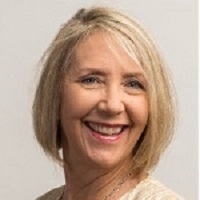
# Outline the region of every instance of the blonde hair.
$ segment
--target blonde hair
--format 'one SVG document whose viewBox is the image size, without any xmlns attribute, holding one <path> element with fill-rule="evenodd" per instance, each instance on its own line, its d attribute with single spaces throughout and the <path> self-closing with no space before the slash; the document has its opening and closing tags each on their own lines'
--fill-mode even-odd
<svg viewBox="0 0 200 200">
<path fill-rule="evenodd" d="M 33 123 L 36 137 L 39 143 L 47 154 L 51 156 L 54 160 L 63 163 L 59 151 L 61 147 L 61 130 L 59 120 L 59 110 L 63 79 L 72 61 L 72 56 L 81 41 L 95 31 L 104 30 L 114 35 L 116 39 L 124 50 L 135 60 L 135 54 L 139 63 L 143 70 L 148 82 L 149 107 L 150 111 L 147 125 L 139 140 L 133 150 L 133 158 L 137 167 L 140 172 L 151 170 L 158 162 L 161 155 L 169 143 L 173 134 L 174 124 L 175 118 L 173 97 L 170 78 L 168 75 L 167 69 L 156 47 L 147 33 L 136 20 L 113 9 L 102 7 L 94 7 L 87 9 L 81 9 L 62 27 L 43 57 L 43 70 L 37 88 L 33 105 Z"/>
</svg>

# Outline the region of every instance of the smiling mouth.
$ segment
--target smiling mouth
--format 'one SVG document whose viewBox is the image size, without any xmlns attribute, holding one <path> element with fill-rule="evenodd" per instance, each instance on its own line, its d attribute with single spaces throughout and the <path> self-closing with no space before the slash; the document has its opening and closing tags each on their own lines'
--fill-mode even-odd
<svg viewBox="0 0 200 200">
<path fill-rule="evenodd" d="M 106 136 L 115 136 L 120 135 L 127 127 L 128 129 L 128 125 L 111 125 L 113 126 L 99 124 L 97 123 L 89 122 L 85 122 L 85 124 L 88 128 L 94 132 L 98 133 L 99 135 Z"/>
</svg>

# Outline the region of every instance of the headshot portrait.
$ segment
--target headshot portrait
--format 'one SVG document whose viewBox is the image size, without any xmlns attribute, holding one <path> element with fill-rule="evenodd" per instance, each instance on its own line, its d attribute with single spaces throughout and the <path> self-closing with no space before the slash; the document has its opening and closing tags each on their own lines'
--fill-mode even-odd
<svg viewBox="0 0 200 200">
<path fill-rule="evenodd" d="M 11 11 L 18 12 L 16 23 L 9 27 L 3 20 L 4 31 L 1 39 L 6 38 L 3 45 L 6 51 L 2 59 L 3 73 L 2 80 L 4 84 L 5 97 L 1 106 L 3 141 L 1 145 L 8 152 L 3 156 L 1 190 L 0 199 L 66 200 L 172 200 L 198 199 L 198 171 L 197 88 L 197 31 L 195 3 L 174 1 L 162 3 L 158 1 L 147 2 L 137 1 L 72 2 L 52 1 L 40 4 L 23 2 L 19 5 L 11 6 Z M 8 34 L 12 33 L 14 39 L 8 40 Z M 15 53 L 11 46 L 19 51 Z M 12 66 L 16 60 L 16 69 Z M 5 11 L 4 19 L 8 16 Z M 10 3 L 4 4 L 8 8 Z M 8 52 L 10 59 L 8 63 Z"/>
</svg>

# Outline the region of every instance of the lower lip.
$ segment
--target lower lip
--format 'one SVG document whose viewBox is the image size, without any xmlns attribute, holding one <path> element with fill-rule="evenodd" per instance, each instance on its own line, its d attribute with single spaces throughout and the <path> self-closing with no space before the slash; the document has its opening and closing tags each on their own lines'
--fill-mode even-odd
<svg viewBox="0 0 200 200">
<path fill-rule="evenodd" d="M 124 131 L 122 131 L 119 135 L 107 136 L 101 135 L 98 133 L 92 130 L 85 124 L 85 126 L 89 132 L 90 135 L 94 137 L 91 137 L 95 139 L 95 140 L 100 142 L 103 143 L 109 144 L 118 142 L 122 137 Z"/>
<path fill-rule="evenodd" d="M 111 143 L 117 141 L 122 137 L 122 133 L 118 134 L 120 135 L 110 136 L 104 136 L 92 131 L 91 134 L 92 132 L 92 136 L 96 138 L 96 139 L 105 143 Z"/>
</svg>

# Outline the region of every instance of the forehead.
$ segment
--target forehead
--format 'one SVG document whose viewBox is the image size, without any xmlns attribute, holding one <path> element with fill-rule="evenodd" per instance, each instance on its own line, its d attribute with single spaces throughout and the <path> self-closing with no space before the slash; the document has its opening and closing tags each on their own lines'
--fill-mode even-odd
<svg viewBox="0 0 200 200">
<path fill-rule="evenodd" d="M 75 59 L 76 65 L 77 63 L 79 67 L 90 66 L 95 66 L 98 62 L 98 65 L 106 67 L 117 66 L 115 65 L 121 66 L 121 67 L 131 71 L 132 71 L 134 67 L 136 69 L 141 70 L 141 68 L 135 54 L 133 53 L 130 55 L 120 44 L 116 37 L 112 34 L 108 32 L 104 31 L 97 31 L 90 34 L 90 35 L 83 39 L 77 47 L 75 53 Z"/>
</svg>

